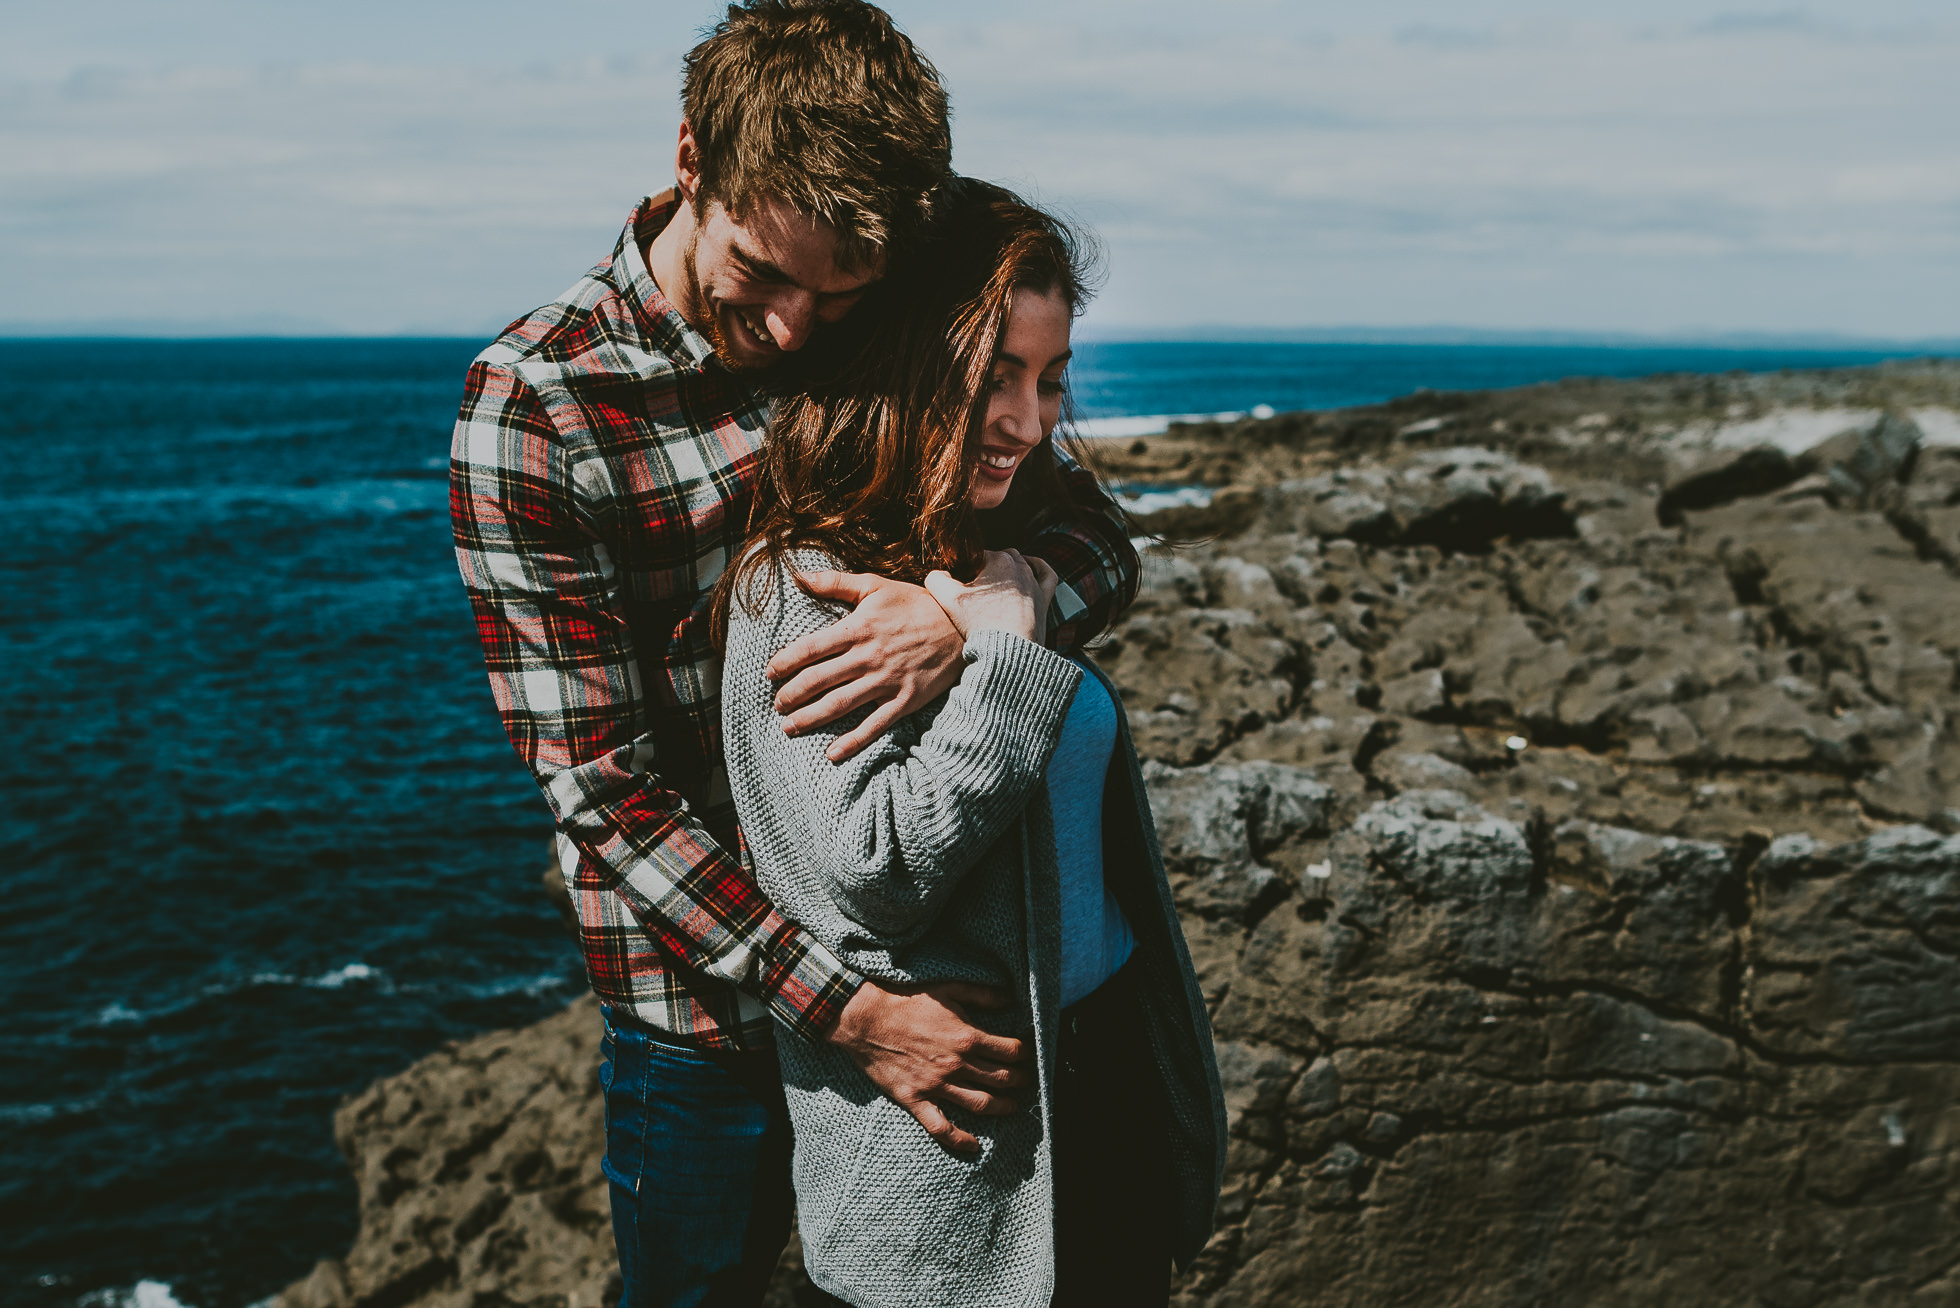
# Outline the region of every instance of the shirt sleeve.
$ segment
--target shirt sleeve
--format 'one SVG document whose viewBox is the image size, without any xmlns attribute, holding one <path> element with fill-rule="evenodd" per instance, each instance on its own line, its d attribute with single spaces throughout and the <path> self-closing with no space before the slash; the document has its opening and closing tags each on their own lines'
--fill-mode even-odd
<svg viewBox="0 0 1960 1308">
<path fill-rule="evenodd" d="M 532 389 L 507 367 L 479 362 L 470 369 L 452 446 L 451 509 L 458 563 L 474 612 L 496 704 L 510 739 L 549 802 L 559 829 L 600 872 L 604 886 L 630 909 L 631 921 L 684 964 L 750 992 L 791 1028 L 816 1037 L 829 1028 L 861 979 L 770 904 L 739 857 L 721 846 L 657 774 L 638 659 L 625 617 L 617 609 L 614 565 L 592 524 L 600 507 L 586 502 L 579 489 L 579 460 Z M 599 919 L 620 917 L 580 902 L 581 935 L 588 967 L 610 967 L 627 952 L 605 936 L 627 929 Z"/>
<path fill-rule="evenodd" d="M 1136 598 L 1140 565 L 1125 516 L 1100 486 L 1094 474 L 1070 457 L 1058 443 L 1053 446 L 1061 477 L 1075 505 L 1072 512 L 1051 516 L 1039 525 L 1026 552 L 1043 558 L 1061 578 L 1048 618 L 1049 646 L 1060 652 L 1076 651 L 1106 630 L 1115 617 Z"/>
</svg>

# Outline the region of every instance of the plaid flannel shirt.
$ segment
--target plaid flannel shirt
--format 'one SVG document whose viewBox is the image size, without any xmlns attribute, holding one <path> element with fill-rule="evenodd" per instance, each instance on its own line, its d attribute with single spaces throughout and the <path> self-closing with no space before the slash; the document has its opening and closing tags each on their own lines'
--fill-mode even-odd
<svg viewBox="0 0 1960 1308">
<path fill-rule="evenodd" d="M 476 617 L 495 701 L 514 748 L 532 771 L 554 814 L 589 978 L 600 999 L 704 1048 L 752 1048 L 771 1014 L 813 1038 L 827 1029 L 861 980 L 773 907 L 757 888 L 737 828 L 721 753 L 718 655 L 706 637 L 706 594 L 743 541 L 768 405 L 728 373 L 655 285 L 641 253 L 677 208 L 671 191 L 636 208 L 612 254 L 560 298 L 509 327 L 470 367 L 452 446 L 451 503 L 458 562 Z M 1138 566 L 1121 518 L 1083 469 L 1066 464 L 1082 511 L 1043 530 L 1034 548 L 1063 578 L 1050 618 L 1058 644 L 1080 644 L 1134 595 Z"/>
</svg>

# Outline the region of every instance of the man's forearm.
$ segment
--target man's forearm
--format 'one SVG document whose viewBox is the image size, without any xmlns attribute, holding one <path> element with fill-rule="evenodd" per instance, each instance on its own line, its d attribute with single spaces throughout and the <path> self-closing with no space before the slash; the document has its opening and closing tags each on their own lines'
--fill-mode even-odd
<svg viewBox="0 0 1960 1308">
<path fill-rule="evenodd" d="M 1060 578 L 1048 618 L 1047 644 L 1062 653 L 1077 650 L 1106 631 L 1114 618 L 1135 598 L 1139 568 L 1137 552 L 1126 536 L 1102 528 L 1100 515 L 1084 515 L 1084 522 L 1052 525 L 1041 533 L 1026 552 L 1047 562 Z"/>
<path fill-rule="evenodd" d="M 1107 497 L 1096 477 L 1059 447 L 1054 450 L 1059 473 L 1074 502 L 1071 510 L 1043 522 L 1025 553 L 1044 559 L 1060 577 L 1048 619 L 1048 644 L 1059 652 L 1078 649 L 1104 632 L 1115 618 L 1135 597 L 1139 582 L 1139 559 L 1129 536 L 1130 525 L 1123 512 Z"/>
<path fill-rule="evenodd" d="M 787 1025 L 815 1039 L 828 1029 L 861 981 L 798 926 L 779 915 L 740 862 L 697 819 L 681 796 L 661 785 L 655 774 L 629 772 L 632 746 L 581 768 L 559 772 L 544 785 L 563 833 L 579 852 L 590 892 L 575 897 L 589 969 L 623 966 L 637 935 L 651 939 L 671 960 L 750 994 Z"/>
<path fill-rule="evenodd" d="M 742 988 L 795 1028 L 827 1028 L 857 983 L 823 949 L 776 913 L 737 859 L 703 826 L 685 798 L 650 770 L 655 752 L 643 734 L 650 707 L 631 624 L 620 610 L 616 566 L 599 544 L 590 504 L 579 496 L 569 451 L 534 392 L 507 369 L 478 362 L 471 370 L 452 448 L 452 517 L 458 565 L 475 614 L 492 690 L 507 734 L 550 804 L 558 828 L 580 852 L 575 899 L 588 971 L 603 997 L 685 1013 L 696 997 L 661 973 L 671 962 Z"/>
</svg>

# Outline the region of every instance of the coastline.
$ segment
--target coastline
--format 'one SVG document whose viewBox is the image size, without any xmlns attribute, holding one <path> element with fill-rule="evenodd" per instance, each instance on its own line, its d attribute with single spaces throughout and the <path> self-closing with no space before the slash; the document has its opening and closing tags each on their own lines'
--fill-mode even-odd
<svg viewBox="0 0 1960 1308">
<path fill-rule="evenodd" d="M 1094 445 L 1088 454 L 1112 481 L 1204 491 L 1140 522 L 1186 545 L 1149 551 L 1141 600 L 1098 653 L 1135 725 L 1184 925 L 1214 1014 L 1233 1127 L 1221 1232 L 1179 1286 L 1179 1304 L 1383 1303 L 1947 1302 L 1960 1295 L 1960 1108 L 1960 680 L 1960 363 L 1912 362 L 1847 372 L 1564 382 L 1500 392 L 1422 393 L 1364 408 L 1192 423 Z M 597 1162 L 596 1015 L 589 997 L 540 1025 L 453 1045 L 348 1101 L 335 1123 L 362 1197 L 359 1239 L 274 1300 L 283 1306 L 606 1303 L 609 1242 Z M 774 1301 L 797 1301 L 793 1250 Z"/>
</svg>

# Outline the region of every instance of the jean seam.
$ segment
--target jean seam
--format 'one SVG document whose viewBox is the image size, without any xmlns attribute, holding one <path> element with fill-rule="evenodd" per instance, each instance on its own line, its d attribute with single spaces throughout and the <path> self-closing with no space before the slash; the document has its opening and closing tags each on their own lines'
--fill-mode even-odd
<svg viewBox="0 0 1960 1308">
<path fill-rule="evenodd" d="M 633 1179 L 633 1192 L 637 1198 L 641 1192 L 646 1172 L 649 1138 L 651 1133 L 650 1106 L 653 1080 L 651 1062 L 643 1045 L 641 1052 L 641 1065 L 636 1081 L 638 1104 L 638 1129 L 636 1134 Z"/>
</svg>

